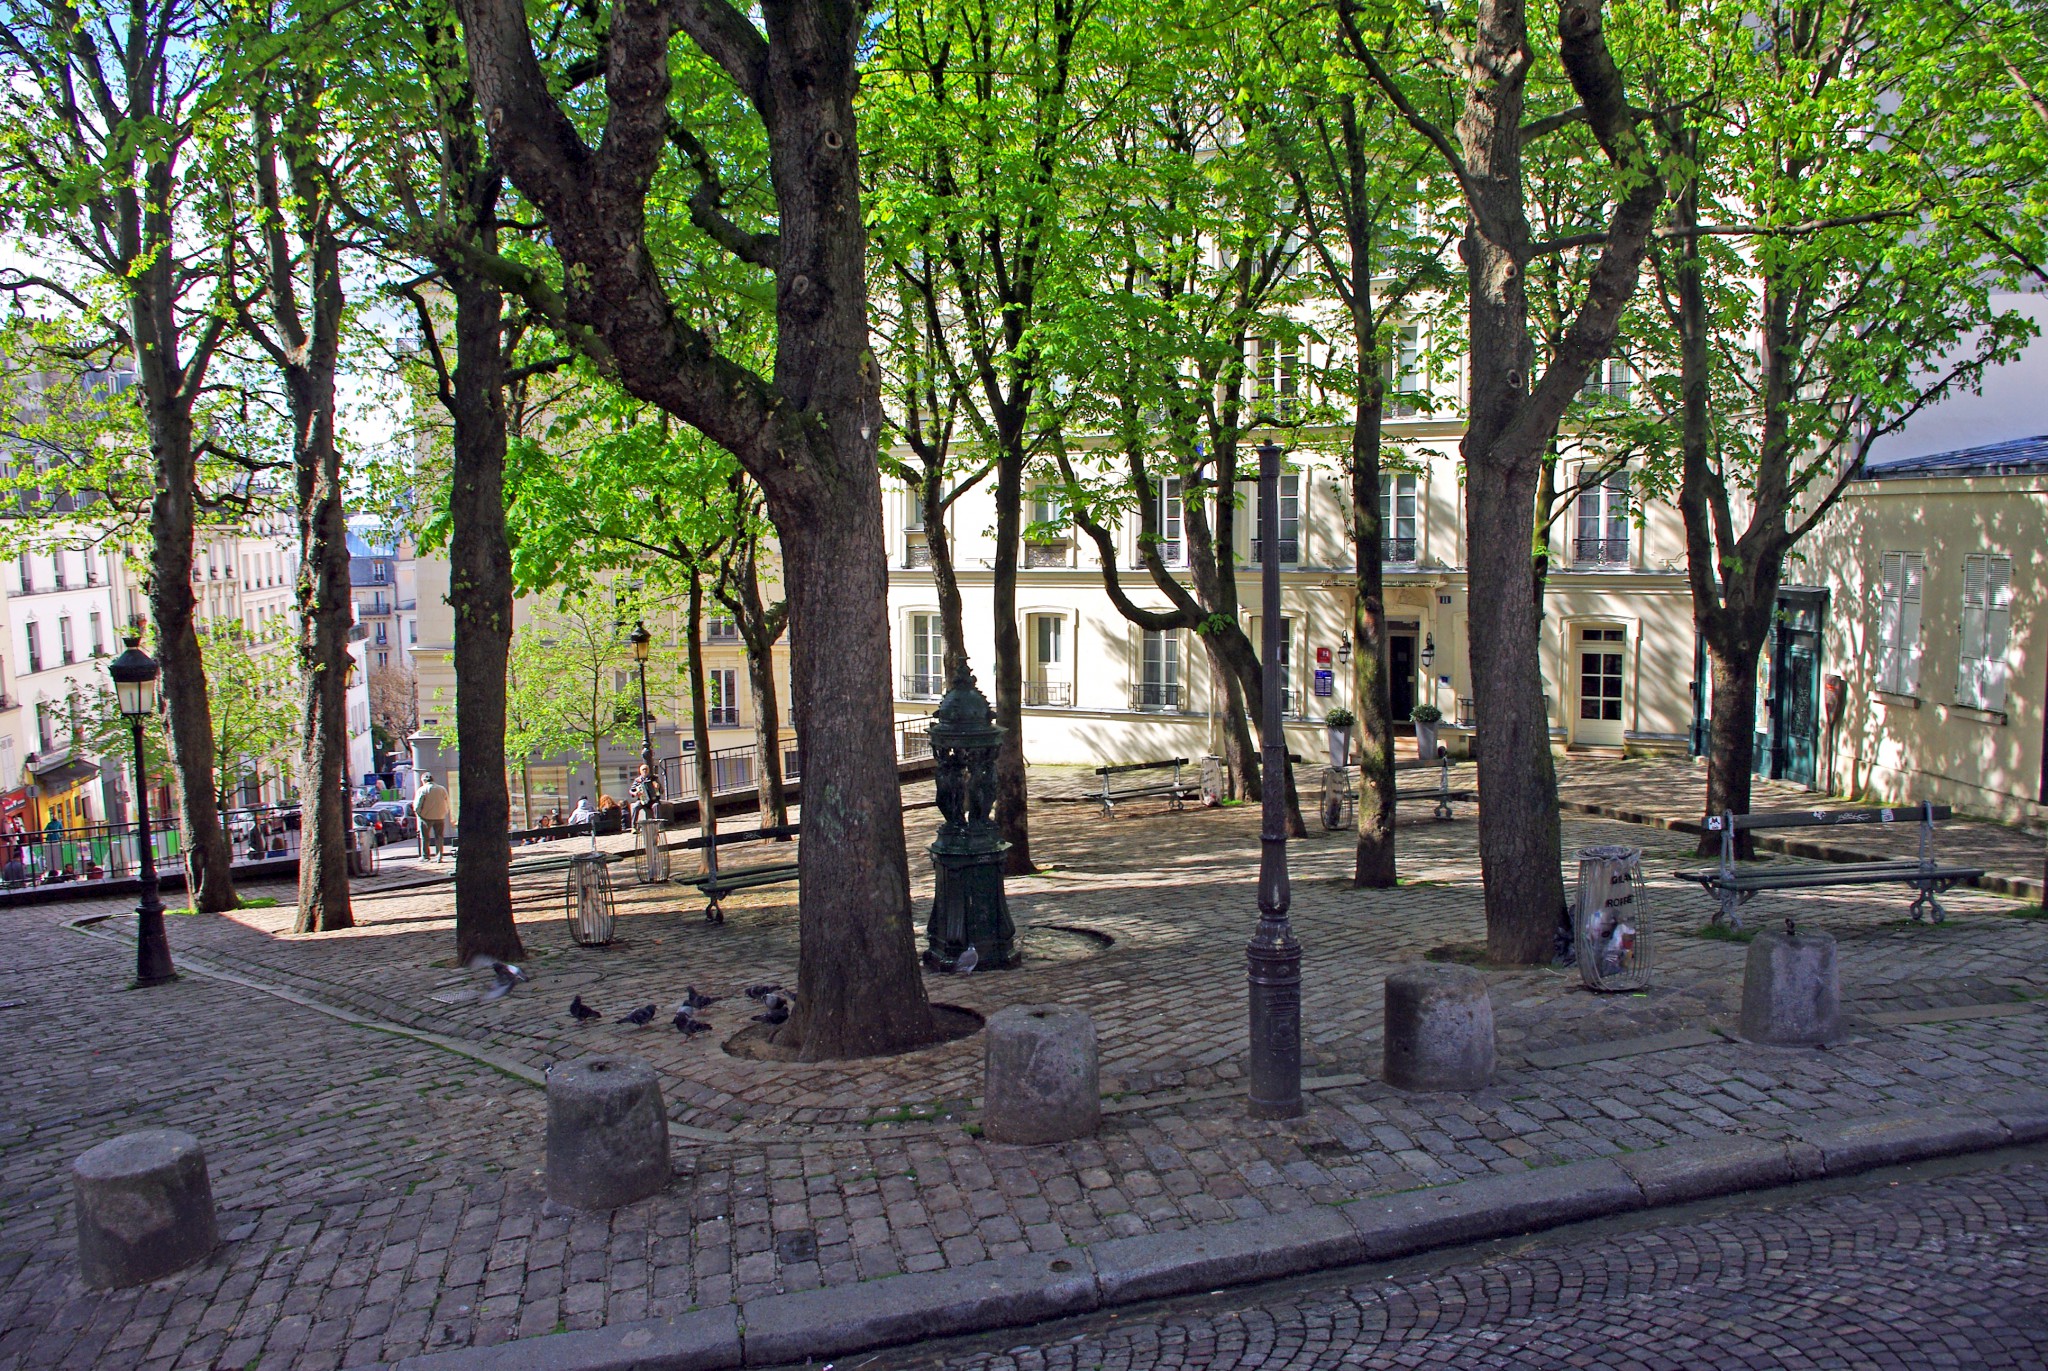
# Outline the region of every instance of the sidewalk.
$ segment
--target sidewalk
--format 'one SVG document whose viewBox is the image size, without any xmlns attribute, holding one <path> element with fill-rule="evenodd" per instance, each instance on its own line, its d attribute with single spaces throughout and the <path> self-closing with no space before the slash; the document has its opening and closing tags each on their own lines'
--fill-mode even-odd
<svg viewBox="0 0 2048 1371">
<path fill-rule="evenodd" d="M 0 1366 L 354 1366 L 547 1334 L 746 1309 L 750 1331 L 845 1291 L 869 1311 L 1006 1270 L 1095 1255 L 1070 1275 L 1097 1301 L 1156 1282 L 1267 1273 L 1261 1261 L 1360 1259 L 1370 1200 L 1432 1212 L 1551 1222 L 1595 1170 L 1600 1203 L 1651 1203 L 1659 1164 L 1749 1185 L 1833 1152 L 1837 1164 L 2018 1138 L 2037 1116 L 2013 1097 L 2048 1072 L 2048 921 L 2013 918 L 2010 900 L 1957 891 L 1947 926 L 1911 926 L 1897 891 L 1831 890 L 1760 899 L 1751 909 L 1836 934 L 1854 1036 L 1826 1052 L 1751 1047 L 1723 1036 L 1739 1001 L 1743 947 L 1690 936 L 1712 910 L 1697 890 L 1656 883 L 1657 980 L 1648 994 L 1597 998 L 1548 968 L 1490 972 L 1501 1061 L 1494 1085 L 1470 1095 L 1404 1095 L 1377 1082 L 1381 975 L 1435 947 L 1483 939 L 1472 821 L 1404 823 L 1400 889 L 1359 893 L 1348 882 L 1351 834 L 1319 834 L 1291 846 L 1311 1112 L 1286 1124 L 1251 1123 L 1243 1114 L 1244 943 L 1254 923 L 1258 814 L 1250 807 L 1170 814 L 1142 804 L 1110 822 L 1077 805 L 1034 808 L 1034 844 L 1048 871 L 1009 887 L 1030 960 L 1020 971 L 928 980 L 933 998 L 987 1014 L 1011 1002 L 1066 1001 L 1089 1009 L 1102 1042 L 1105 1127 L 1094 1141 L 1047 1148 L 1000 1147 L 976 1136 L 979 1036 L 894 1059 L 817 1066 L 741 1060 L 720 1047 L 753 1009 L 743 1000 L 713 1006 L 711 1036 L 573 1023 L 563 1010 L 573 993 L 607 1013 L 794 976 L 794 904 L 787 888 L 735 899 L 725 926 L 707 925 L 692 892 L 619 883 L 622 942 L 606 950 L 575 949 L 560 914 L 560 876 L 522 880 L 521 926 L 539 982 L 492 1006 L 474 1003 L 475 976 L 448 966 L 452 897 L 446 886 L 363 895 L 351 932 L 293 937 L 288 908 L 170 920 L 184 980 L 157 991 L 118 994 L 132 958 L 125 907 L 81 936 L 64 925 L 87 908 L 18 910 L 0 956 L 1 1021 L 20 1045 L 0 1067 L 11 1108 L 0 1130 Z M 195 1131 L 207 1146 L 228 1243 L 210 1265 L 144 1291 L 89 1295 L 78 1286 L 64 1166 L 88 1145 L 132 1128 L 167 1124 Z M 675 1122 L 675 1181 L 663 1195 L 606 1217 L 554 1212 L 541 1196 L 542 1069 L 560 1059 L 623 1049 L 655 1063 Z M 1568 817 L 1564 849 L 1613 840 L 1644 847 L 1653 874 L 1689 858 L 1681 833 Z M 929 897 L 929 812 L 909 815 L 920 908 Z"/>
<path fill-rule="evenodd" d="M 1687 758 L 1612 759 L 1570 755 L 1559 760 L 1559 795 L 1565 810 L 1697 834 L 1704 807 L 1705 767 Z M 2040 903 L 2044 866 L 2048 866 L 2048 838 L 2008 825 L 1958 817 L 1936 825 L 1935 851 L 1943 861 L 1985 866 L 1988 874 L 1976 884 L 1981 888 Z M 1918 857 L 1918 828 L 1905 824 L 1827 830 L 1826 834 L 1756 834 L 1756 846 L 1763 850 L 1830 861 L 1860 861 Z M 1863 804 L 1806 790 L 1789 782 L 1758 779 L 1753 782 L 1753 808 L 1758 811 L 1859 808 Z"/>
</svg>

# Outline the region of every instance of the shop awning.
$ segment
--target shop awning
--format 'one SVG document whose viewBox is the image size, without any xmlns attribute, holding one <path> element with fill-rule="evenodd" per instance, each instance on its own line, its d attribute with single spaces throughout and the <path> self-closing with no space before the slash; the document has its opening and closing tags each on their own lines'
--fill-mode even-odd
<svg viewBox="0 0 2048 1371">
<path fill-rule="evenodd" d="M 95 762 L 66 756 L 47 763 L 31 763 L 29 767 L 36 788 L 45 798 L 66 793 L 99 776 L 100 768 Z"/>
</svg>

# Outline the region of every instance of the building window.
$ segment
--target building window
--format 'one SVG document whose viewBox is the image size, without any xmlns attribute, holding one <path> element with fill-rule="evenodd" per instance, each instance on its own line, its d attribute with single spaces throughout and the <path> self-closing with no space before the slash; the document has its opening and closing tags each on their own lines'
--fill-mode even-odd
<svg viewBox="0 0 2048 1371">
<path fill-rule="evenodd" d="M 1965 588 L 1961 626 L 1961 640 L 1957 703 L 1988 711 L 2003 711 L 2006 691 L 2011 624 L 2012 561 L 2009 557 L 1970 553 L 1965 559 Z"/>
<path fill-rule="evenodd" d="M 1419 413 L 1423 379 L 1420 374 L 1419 325 L 1409 325 L 1399 328 L 1389 342 L 1388 354 L 1382 365 L 1383 397 L 1383 413 L 1390 417 L 1410 417 Z"/>
<path fill-rule="evenodd" d="M 83 555 L 85 581 L 86 585 L 91 586 L 99 583 L 98 565 L 98 553 L 88 549 Z"/>
<path fill-rule="evenodd" d="M 1579 715 L 1580 720 L 1618 722 L 1622 720 L 1622 703 L 1625 629 L 1587 629 L 1580 632 L 1581 656 Z"/>
<path fill-rule="evenodd" d="M 1178 630 L 1145 630 L 1142 635 L 1140 677 L 1134 688 L 1134 708 L 1141 710 L 1179 710 L 1182 706 L 1181 657 Z"/>
<path fill-rule="evenodd" d="M 1627 405 L 1632 385 L 1632 369 L 1627 359 L 1620 351 L 1622 344 L 1618 339 L 1610 355 L 1595 364 L 1581 388 L 1580 399 L 1588 402 L 1608 401 L 1622 405 Z"/>
<path fill-rule="evenodd" d="M 53 712 L 48 702 L 39 702 L 36 707 L 37 730 L 40 750 L 47 752 L 55 747 L 55 722 Z"/>
<path fill-rule="evenodd" d="M 1925 575 L 1925 558 L 1922 554 L 1887 552 L 1881 555 L 1881 597 L 1879 631 L 1879 690 L 1909 697 L 1917 693 L 1921 650 L 1921 606 Z"/>
<path fill-rule="evenodd" d="M 1283 472 L 1278 479 L 1279 558 L 1282 566 L 1300 562 L 1300 503 L 1301 477 L 1298 472 Z M 1262 539 L 1257 534 L 1264 525 L 1264 515 L 1261 509 L 1252 541 L 1252 564 L 1263 565 Z"/>
<path fill-rule="evenodd" d="M 412 647 L 417 645 L 417 619 L 409 619 L 407 623 L 407 646 Z"/>
<path fill-rule="evenodd" d="M 24 552 L 19 555 L 18 563 L 20 586 L 22 593 L 31 593 L 34 587 L 32 554 Z"/>
<path fill-rule="evenodd" d="M 1026 705 L 1063 707 L 1072 705 L 1071 683 L 1065 663 L 1065 616 L 1060 614 L 1038 614 L 1030 617 L 1027 639 L 1030 658 L 1024 689 Z"/>
<path fill-rule="evenodd" d="M 1162 562 L 1168 566 L 1179 566 L 1184 564 L 1182 477 L 1163 477 L 1158 484 L 1157 535 L 1157 549 Z"/>
<path fill-rule="evenodd" d="M 909 650 L 904 685 L 904 699 L 934 699 L 943 691 L 943 638 L 938 615 L 919 613 L 909 615 Z"/>
<path fill-rule="evenodd" d="M 1396 564 L 1414 564 L 1418 556 L 1417 511 L 1417 477 L 1411 473 L 1383 473 L 1380 480 L 1380 506 L 1382 562 Z"/>
<path fill-rule="evenodd" d="M 91 653 L 95 658 L 105 655 L 105 646 L 101 614 L 95 610 L 89 614 L 89 626 Z"/>
<path fill-rule="evenodd" d="M 926 531 L 924 505 L 920 490 L 912 489 L 905 492 L 905 533 L 904 566 L 912 568 L 931 566 L 931 552 Z"/>
<path fill-rule="evenodd" d="M 740 722 L 735 668 L 714 668 L 706 672 L 708 694 L 707 709 L 707 722 L 713 726 L 735 726 Z"/>
<path fill-rule="evenodd" d="M 30 622 L 25 626 L 28 669 L 30 673 L 40 672 L 42 668 L 42 657 L 39 626 L 36 622 Z"/>
<path fill-rule="evenodd" d="M 68 585 L 65 550 L 61 547 L 54 550 L 52 554 L 53 576 L 53 588 L 60 590 L 66 589 Z"/>
<path fill-rule="evenodd" d="M 386 563 L 379 561 L 373 561 L 372 578 L 375 583 L 386 583 L 388 573 Z"/>
<path fill-rule="evenodd" d="M 1600 483 L 1581 492 L 1577 500 L 1574 563 L 1581 565 L 1626 565 L 1629 559 L 1630 510 L 1628 478 L 1625 473 L 1613 473 Z"/>
<path fill-rule="evenodd" d="M 706 620 L 706 638 L 713 643 L 730 643 L 738 640 L 737 622 L 732 618 L 715 616 Z"/>
<path fill-rule="evenodd" d="M 388 625 L 382 621 L 376 625 L 375 634 L 375 642 L 379 645 L 386 645 L 388 641 Z"/>
<path fill-rule="evenodd" d="M 1293 341 L 1257 340 L 1258 396 L 1264 402 L 1272 417 L 1285 421 L 1296 417 L 1299 407 L 1299 346 Z"/>
<path fill-rule="evenodd" d="M 75 649 L 72 621 L 68 616 L 59 619 L 59 632 L 60 664 L 69 664 L 75 661 Z"/>
</svg>

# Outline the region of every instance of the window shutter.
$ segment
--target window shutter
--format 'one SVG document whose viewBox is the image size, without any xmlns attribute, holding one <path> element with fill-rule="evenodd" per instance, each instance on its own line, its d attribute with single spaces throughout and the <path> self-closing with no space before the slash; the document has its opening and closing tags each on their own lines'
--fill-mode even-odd
<svg viewBox="0 0 2048 1371">
<path fill-rule="evenodd" d="M 1900 684 L 1902 660 L 1900 649 L 1901 591 L 1901 553 L 1884 553 L 1881 558 L 1880 619 L 1878 639 L 1879 689 L 1892 693 L 1902 693 Z"/>
<path fill-rule="evenodd" d="M 1982 555 L 1972 554 L 1965 557 L 1965 582 L 1960 631 L 1957 695 L 1958 703 L 1982 708 L 1983 667 L 1985 654 L 1985 602 L 1986 560 Z"/>
<path fill-rule="evenodd" d="M 1980 707 L 1989 710 L 2004 709 L 2010 634 L 2012 563 L 2008 557 L 1986 557 L 1984 653 Z"/>
<path fill-rule="evenodd" d="M 1922 598 L 1925 573 L 1925 556 L 1920 554 L 1904 554 L 1902 561 L 1903 580 L 1900 629 L 1903 652 L 1902 689 L 1900 693 L 1914 696 L 1918 691 L 1922 651 L 1921 628 Z"/>
</svg>

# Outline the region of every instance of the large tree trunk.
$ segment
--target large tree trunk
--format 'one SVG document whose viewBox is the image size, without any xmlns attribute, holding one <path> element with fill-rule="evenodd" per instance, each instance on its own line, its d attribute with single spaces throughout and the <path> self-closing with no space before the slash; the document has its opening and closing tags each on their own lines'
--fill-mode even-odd
<svg viewBox="0 0 2048 1371">
<path fill-rule="evenodd" d="M 1028 825 L 1028 790 L 1022 731 L 1022 642 L 1017 616 L 1017 577 L 1022 531 L 1023 452 L 1006 443 L 998 457 L 996 469 L 996 543 L 992 590 L 994 629 L 994 721 L 1004 731 L 996 759 L 996 794 L 993 817 L 1007 848 L 1005 874 L 1026 875 L 1037 870 L 1031 858 Z"/>
<path fill-rule="evenodd" d="M 964 627 L 964 607 L 957 579 L 952 546 L 943 524 L 947 504 L 942 495 L 943 473 L 941 467 L 934 466 L 927 469 L 920 493 L 930 565 L 937 597 L 944 650 L 944 678 L 949 684 L 960 665 L 968 660 Z"/>
<path fill-rule="evenodd" d="M 937 1036 L 916 956 L 892 722 L 885 548 L 876 446 L 881 418 L 879 376 L 869 344 L 866 246 L 854 101 L 862 10 L 770 0 L 758 9 L 760 27 L 729 5 L 690 0 L 671 6 L 612 8 L 605 50 L 604 138 L 586 144 L 552 92 L 535 54 L 524 8 L 512 0 L 460 0 L 466 42 L 488 126 L 510 175 L 542 211 L 567 266 L 561 298 L 573 338 L 631 393 L 679 417 L 730 449 L 762 487 L 781 542 L 790 593 L 793 698 L 805 759 L 797 1007 L 780 1036 L 810 1061 L 921 1047 Z M 648 188 L 671 145 L 671 22 L 685 29 L 763 119 L 778 221 L 772 241 L 730 234 L 736 253 L 774 272 L 777 296 L 773 382 L 748 371 L 680 317 L 647 234 Z"/>
<path fill-rule="evenodd" d="M 791 601 L 791 667 L 795 720 L 805 753 L 799 963 L 801 1044 L 804 1060 L 865 1055 L 928 1041 L 935 1031 L 914 947 L 900 789 L 895 764 L 888 653 L 886 582 L 877 480 L 862 507 L 814 512 L 808 537 L 784 544 Z M 790 510 L 784 520 L 793 527 L 804 514 Z"/>
<path fill-rule="evenodd" d="M 1759 650 L 1731 632 L 1706 639 L 1712 692 L 1708 778 L 1705 816 L 1750 813 L 1754 773 L 1757 714 L 1756 697 Z M 1718 856 L 1722 847 L 1719 834 L 1703 831 L 1699 851 L 1702 856 Z M 1745 859 L 1754 855 L 1750 833 L 1738 832 L 1738 856 Z"/>
<path fill-rule="evenodd" d="M 179 775 L 180 816 L 194 907 L 204 912 L 224 912 L 239 904 L 231 876 L 232 853 L 214 801 L 215 745 L 204 665 L 194 621 L 195 600 L 190 588 L 194 538 L 195 472 L 190 419 L 181 406 L 169 413 L 152 401 L 148 421 L 158 488 L 150 509 L 151 553 L 150 599 L 162 676 L 161 693 L 169 723 L 171 759 Z"/>
<path fill-rule="evenodd" d="M 507 676 L 514 618 L 514 596 L 503 487 L 507 436 L 502 297 L 498 291 L 458 268 L 448 273 L 456 304 L 456 365 L 452 379 L 453 456 L 451 504 L 460 514 L 450 526 L 450 601 L 455 623 L 454 659 L 460 786 L 455 882 L 455 935 L 459 964 L 480 956 L 509 961 L 525 956 L 512 910 L 509 873 L 511 816 L 506 753 Z M 496 210 L 493 192 L 485 214 Z"/>
<path fill-rule="evenodd" d="M 302 824 L 296 932 L 329 931 L 353 926 L 345 852 L 352 836 L 347 787 L 348 715 L 346 699 L 352 617 L 343 482 L 332 430 L 332 371 L 326 374 L 326 434 L 299 469 L 301 563 L 299 593 L 301 612 L 300 658 L 306 677 L 300 781 Z"/>
<path fill-rule="evenodd" d="M 1370 351 L 1360 346 L 1359 402 L 1354 413 L 1351 460 L 1352 535 L 1357 568 L 1352 622 L 1353 652 L 1353 691 L 1361 749 L 1354 884 L 1361 887 L 1388 888 L 1397 885 L 1395 778 L 1382 551 L 1380 434 L 1383 409 L 1376 370 L 1368 375 Z"/>
<path fill-rule="evenodd" d="M 746 661 L 754 707 L 757 750 L 760 754 L 759 803 L 763 826 L 781 827 L 787 824 L 788 815 L 780 745 L 780 712 L 773 681 L 773 649 L 771 643 L 748 644 Z"/>
</svg>

